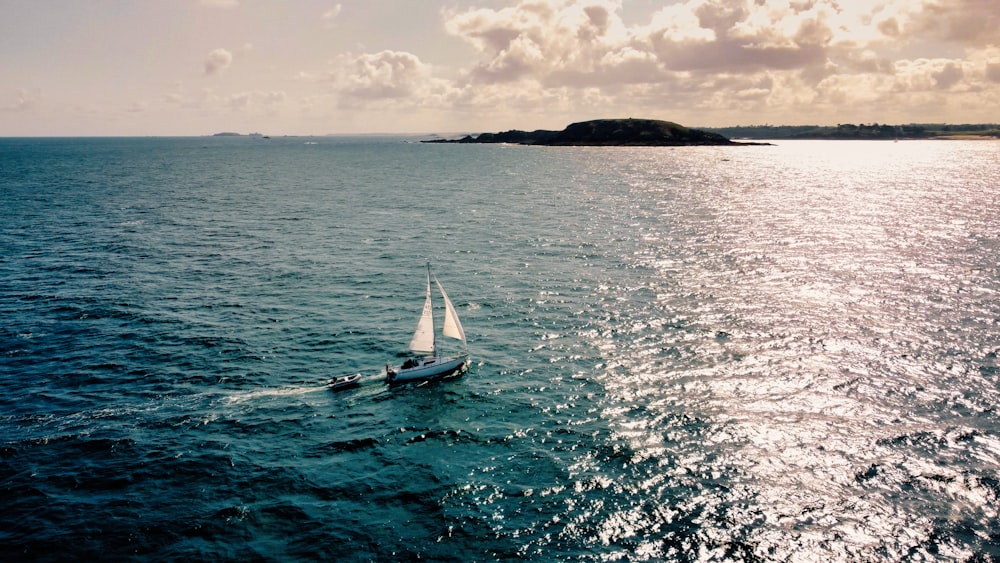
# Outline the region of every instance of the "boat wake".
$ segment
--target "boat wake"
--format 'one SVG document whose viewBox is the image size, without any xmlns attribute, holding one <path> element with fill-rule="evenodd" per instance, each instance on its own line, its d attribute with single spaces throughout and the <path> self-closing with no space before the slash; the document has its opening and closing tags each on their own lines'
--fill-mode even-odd
<svg viewBox="0 0 1000 563">
<path fill-rule="evenodd" d="M 235 393 L 227 395 L 222 401 L 226 404 L 241 404 L 262 399 L 296 396 L 301 396 L 321 392 L 326 390 L 326 386 L 322 384 L 318 386 L 313 385 L 307 386 L 284 388 L 270 388 L 246 392 Z"/>
</svg>

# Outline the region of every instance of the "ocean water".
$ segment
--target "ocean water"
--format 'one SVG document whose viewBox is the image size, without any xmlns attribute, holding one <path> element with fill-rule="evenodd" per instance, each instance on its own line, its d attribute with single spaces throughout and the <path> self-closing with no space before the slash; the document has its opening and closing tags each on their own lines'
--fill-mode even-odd
<svg viewBox="0 0 1000 563">
<path fill-rule="evenodd" d="M 666 561 L 983 561 L 1000 559 L 1000 185 L 1000 143 L 986 141 L 782 142 L 766 147 L 602 148 L 430 145 L 385 138 L 2 139 L 0 152 L 0 560 Z M 430 261 L 463 319 L 473 364 L 464 376 L 428 384 L 387 387 L 378 374 L 388 360 L 398 361 L 420 314 L 426 261 Z M 369 377 L 358 389 L 332 393 L 324 381 L 357 370 Z"/>
</svg>

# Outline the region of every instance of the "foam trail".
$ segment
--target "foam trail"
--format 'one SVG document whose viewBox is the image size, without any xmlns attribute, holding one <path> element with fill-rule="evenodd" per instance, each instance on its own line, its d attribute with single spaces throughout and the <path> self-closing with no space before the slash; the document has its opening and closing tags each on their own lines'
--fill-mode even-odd
<svg viewBox="0 0 1000 563">
<path fill-rule="evenodd" d="M 280 388 L 269 388 L 247 392 L 233 394 L 225 397 L 224 401 L 228 404 L 238 404 L 264 398 L 280 397 L 299 396 L 327 390 L 325 386 L 318 387 L 312 386 L 304 387 Z"/>
</svg>

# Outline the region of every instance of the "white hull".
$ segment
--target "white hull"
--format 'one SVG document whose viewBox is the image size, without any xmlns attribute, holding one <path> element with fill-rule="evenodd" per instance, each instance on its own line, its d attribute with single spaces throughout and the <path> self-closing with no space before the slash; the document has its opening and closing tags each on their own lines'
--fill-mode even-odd
<svg viewBox="0 0 1000 563">
<path fill-rule="evenodd" d="M 390 383 L 397 383 L 426 380 L 442 377 L 456 372 L 466 367 L 468 355 L 463 354 L 455 357 L 437 357 L 429 356 L 413 360 L 417 365 L 413 367 L 388 367 L 386 380 Z"/>
</svg>

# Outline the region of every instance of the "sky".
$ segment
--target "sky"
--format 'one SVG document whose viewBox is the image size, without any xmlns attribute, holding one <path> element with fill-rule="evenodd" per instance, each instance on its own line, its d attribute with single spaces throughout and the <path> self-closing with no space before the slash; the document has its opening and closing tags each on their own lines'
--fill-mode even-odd
<svg viewBox="0 0 1000 563">
<path fill-rule="evenodd" d="M 0 136 L 204 135 L 224 131 L 286 135 L 386 133 L 445 134 L 523 129 L 560 129 L 574 121 L 626 117 L 662 119 L 694 127 L 860 123 L 994 123 L 1000 121 L 1000 0 L 145 0 L 0 0 Z"/>
</svg>

